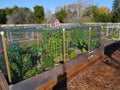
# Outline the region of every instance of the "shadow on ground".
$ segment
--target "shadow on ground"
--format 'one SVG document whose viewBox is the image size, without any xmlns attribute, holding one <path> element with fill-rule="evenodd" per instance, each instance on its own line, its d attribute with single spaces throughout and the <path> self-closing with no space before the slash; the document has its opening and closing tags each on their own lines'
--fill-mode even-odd
<svg viewBox="0 0 120 90">
<path fill-rule="evenodd" d="M 61 62 L 63 65 L 63 74 L 60 74 L 57 78 L 57 83 L 53 88 L 53 90 L 67 90 L 67 76 L 66 69 L 64 63 L 65 62 Z"/>
</svg>

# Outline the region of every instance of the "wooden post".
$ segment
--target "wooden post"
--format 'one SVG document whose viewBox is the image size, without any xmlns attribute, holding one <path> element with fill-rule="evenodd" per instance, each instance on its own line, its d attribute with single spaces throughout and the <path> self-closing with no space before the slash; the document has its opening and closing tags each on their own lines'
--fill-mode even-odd
<svg viewBox="0 0 120 90">
<path fill-rule="evenodd" d="M 8 75 L 8 79 L 11 84 L 12 82 L 11 77 L 9 64 L 7 52 L 5 41 L 4 33 L 5 32 L 1 31 L 2 39 L 2 41 L 4 53 L 6 64 L 7 71 Z"/>
<path fill-rule="evenodd" d="M 66 58 L 65 57 L 65 29 L 62 30 L 63 32 L 62 36 L 63 34 L 63 57 L 64 63 Z"/>
<path fill-rule="evenodd" d="M 101 26 L 100 33 L 100 43 L 102 46 L 103 34 L 103 26 Z"/>
<path fill-rule="evenodd" d="M 39 37 L 40 39 L 39 35 L 40 35 L 38 31 L 37 32 L 37 44 L 38 46 L 40 42 L 39 41 Z"/>
<path fill-rule="evenodd" d="M 9 35 L 7 30 L 7 39 L 8 43 L 10 40 L 9 39 Z"/>
<path fill-rule="evenodd" d="M 118 31 L 119 29 L 118 33 L 119 31 L 119 37 L 118 35 L 120 41 L 120 30 L 119 28 Z"/>
<path fill-rule="evenodd" d="M 106 37 L 104 38 L 108 37 L 108 33 L 109 29 L 107 25 Z"/>
<path fill-rule="evenodd" d="M 28 40 L 29 36 L 28 38 L 28 32 L 25 32 L 25 36 Z"/>
<path fill-rule="evenodd" d="M 92 50 L 91 49 L 91 27 L 89 27 L 89 35 L 88 46 L 88 51 Z"/>
<path fill-rule="evenodd" d="M 7 82 L 1 70 L 0 71 L 0 90 L 9 90 L 9 87 Z"/>
<path fill-rule="evenodd" d="M 12 41 L 12 33 L 10 31 L 10 44 Z"/>
</svg>

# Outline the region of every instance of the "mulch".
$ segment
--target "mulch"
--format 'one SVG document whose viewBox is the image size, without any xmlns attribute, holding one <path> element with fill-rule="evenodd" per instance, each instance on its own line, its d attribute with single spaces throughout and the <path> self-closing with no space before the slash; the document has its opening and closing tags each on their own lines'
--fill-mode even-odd
<svg viewBox="0 0 120 90">
<path fill-rule="evenodd" d="M 118 49 L 115 54 L 114 52 L 115 55 L 119 55 L 115 57 L 117 57 L 117 59 L 113 58 L 108 58 L 110 57 L 105 56 L 101 59 L 97 61 L 97 62 L 86 69 L 82 71 L 80 71 L 77 75 L 67 82 L 67 90 L 120 90 L 120 54 L 117 53 L 120 53 L 120 52 Z"/>
</svg>

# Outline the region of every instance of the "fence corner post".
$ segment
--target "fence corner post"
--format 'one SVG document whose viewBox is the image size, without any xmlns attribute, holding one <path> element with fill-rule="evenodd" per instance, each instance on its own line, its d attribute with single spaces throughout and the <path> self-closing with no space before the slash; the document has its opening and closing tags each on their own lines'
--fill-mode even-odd
<svg viewBox="0 0 120 90">
<path fill-rule="evenodd" d="M 6 46 L 5 41 L 4 32 L 2 30 L 0 33 L 2 37 L 2 42 L 3 46 L 4 54 L 6 65 L 8 75 L 8 79 L 11 84 L 12 82 L 10 71 L 10 68 L 8 58 Z"/>
</svg>

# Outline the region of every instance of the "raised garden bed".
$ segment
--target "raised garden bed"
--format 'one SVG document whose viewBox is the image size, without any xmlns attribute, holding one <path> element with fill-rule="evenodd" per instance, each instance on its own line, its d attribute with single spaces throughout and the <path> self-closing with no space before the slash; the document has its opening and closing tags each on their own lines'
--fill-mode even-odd
<svg viewBox="0 0 120 90">
<path fill-rule="evenodd" d="M 105 47 L 105 51 L 103 46 L 99 48 L 94 50 L 94 52 L 88 53 L 87 53 L 76 58 L 57 67 L 52 68 L 52 69 L 41 74 L 35 76 L 26 80 L 25 80 L 13 85 L 10 85 L 10 90 L 34 90 L 32 89 L 39 90 L 88 90 L 86 89 L 93 90 L 120 90 L 120 41 L 119 41 Z"/>
</svg>

